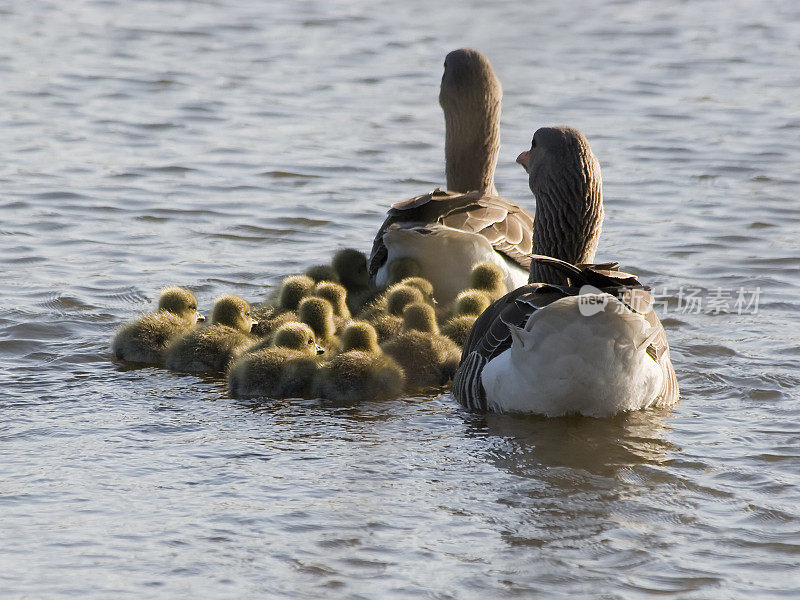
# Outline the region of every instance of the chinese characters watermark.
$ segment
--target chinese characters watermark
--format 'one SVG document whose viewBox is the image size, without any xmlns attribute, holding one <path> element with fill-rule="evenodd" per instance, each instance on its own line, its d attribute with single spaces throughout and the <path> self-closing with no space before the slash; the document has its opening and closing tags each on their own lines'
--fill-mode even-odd
<svg viewBox="0 0 800 600">
<path fill-rule="evenodd" d="M 655 289 L 650 292 L 651 303 L 645 307 L 637 307 L 637 311 L 646 313 L 653 309 L 661 316 L 669 314 L 706 314 L 710 315 L 731 314 L 741 315 L 758 313 L 761 288 L 724 288 L 720 287 L 708 289 L 684 286 L 671 290 L 665 286 L 659 290 Z M 581 315 L 590 316 L 608 309 L 613 297 L 591 286 L 582 286 L 578 302 Z M 620 302 L 613 302 L 613 310 L 625 310 Z"/>
</svg>

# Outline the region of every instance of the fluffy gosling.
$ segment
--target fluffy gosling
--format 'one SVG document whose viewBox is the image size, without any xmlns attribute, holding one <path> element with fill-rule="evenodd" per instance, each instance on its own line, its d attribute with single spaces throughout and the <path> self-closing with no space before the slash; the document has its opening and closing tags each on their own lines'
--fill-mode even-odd
<svg viewBox="0 0 800 600">
<path fill-rule="evenodd" d="M 508 291 L 505 282 L 505 273 L 502 267 L 492 262 L 482 262 L 475 265 L 472 270 L 470 276 L 470 287 L 482 291 L 493 301 L 503 297 Z"/>
<path fill-rule="evenodd" d="M 403 330 L 399 335 L 382 346 L 385 353 L 391 356 L 398 362 L 405 372 L 407 385 L 413 388 L 443 385 L 452 379 L 459 362 L 461 353 L 457 345 L 450 339 L 438 333 L 433 308 L 424 303 L 416 303 L 404 308 Z"/>
<path fill-rule="evenodd" d="M 221 373 L 225 371 L 231 361 L 243 352 L 253 343 L 254 339 L 250 332 L 254 323 L 249 304 L 241 298 L 233 295 L 226 295 L 217 299 L 213 308 L 210 326 L 200 327 L 173 341 L 165 351 L 165 362 L 168 369 L 183 372 L 212 372 Z"/>
<path fill-rule="evenodd" d="M 441 332 L 461 347 L 464 345 L 474 323 L 477 318 L 491 303 L 488 297 L 481 291 L 474 289 L 469 289 L 461 292 L 457 297 L 454 303 L 453 314 L 442 328 Z"/>
<path fill-rule="evenodd" d="M 377 342 L 377 333 L 369 323 L 354 321 L 347 326 L 341 336 L 341 352 L 325 364 L 315 377 L 315 394 L 320 397 L 340 402 L 356 402 L 389 398 L 398 396 L 403 390 L 405 378 L 402 368 L 391 358 L 382 353 Z"/>
<path fill-rule="evenodd" d="M 192 292 L 176 286 L 170 286 L 161 290 L 157 311 L 146 314 L 136 320 L 121 327 L 113 338 L 111 347 L 115 359 L 133 362 L 153 364 L 163 364 L 165 350 L 171 340 L 187 332 L 205 318 L 197 312 L 197 300 Z"/>
<path fill-rule="evenodd" d="M 333 349 L 336 344 L 336 326 L 333 309 L 331 305 L 326 299 L 314 296 L 303 299 L 300 303 L 297 313 L 299 321 L 308 325 L 314 331 L 316 342 L 327 350 Z"/>
<path fill-rule="evenodd" d="M 260 337 L 268 337 L 279 327 L 287 322 L 296 321 L 296 311 L 300 301 L 312 290 L 315 284 L 314 280 L 306 275 L 293 275 L 283 279 L 277 294 L 277 302 L 275 306 L 267 304 L 257 306 L 253 314 L 258 322 L 253 332 Z"/>
<path fill-rule="evenodd" d="M 274 336 L 274 345 L 246 353 L 233 362 L 228 374 L 228 391 L 231 396 L 240 398 L 261 397 L 283 398 L 288 397 L 307 397 L 311 395 L 315 374 L 318 368 L 316 357 L 320 349 L 317 345 L 314 333 L 308 325 L 297 322 L 285 324 L 277 329 Z"/>
<path fill-rule="evenodd" d="M 332 266 L 338 276 L 338 280 L 347 290 L 347 304 L 350 311 L 353 315 L 374 295 L 374 291 L 370 284 L 367 266 L 367 257 L 360 251 L 350 248 L 346 248 L 336 252 L 332 260 Z"/>
</svg>

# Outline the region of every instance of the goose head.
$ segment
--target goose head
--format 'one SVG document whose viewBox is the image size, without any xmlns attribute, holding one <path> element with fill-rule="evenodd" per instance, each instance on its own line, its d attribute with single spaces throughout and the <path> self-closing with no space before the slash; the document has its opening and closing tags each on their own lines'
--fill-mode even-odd
<svg viewBox="0 0 800 600">
<path fill-rule="evenodd" d="M 248 334 L 256 323 L 251 316 L 251 309 L 249 303 L 240 297 L 232 295 L 226 295 L 219 298 L 215 301 L 212 313 L 211 322 L 216 325 L 224 325 Z"/>
<path fill-rule="evenodd" d="M 583 134 L 576 129 L 569 127 L 542 127 L 535 132 L 530 149 L 520 154 L 516 160 L 529 174 L 529 186 L 536 199 L 536 218 L 534 222 L 533 253 L 554 257 L 575 264 L 592 262 L 597 248 L 603 217 L 602 183 L 600 166 Z M 565 277 L 551 268 L 533 261 L 529 282 L 563 283 Z"/>
<path fill-rule="evenodd" d="M 292 322 L 283 325 L 276 330 L 273 340 L 273 346 L 280 348 L 285 348 L 298 351 L 304 354 L 311 356 L 324 353 L 324 349 L 316 344 L 316 339 L 313 329 L 304 323 Z"/>
<path fill-rule="evenodd" d="M 445 150 L 447 185 L 449 190 L 460 192 L 481 191 L 491 194 L 497 194 L 494 184 L 494 173 L 498 156 L 500 110 L 502 88 L 487 58 L 475 49 L 457 49 L 446 55 L 440 90 L 439 101 L 444 113 L 446 130 Z"/>
<path fill-rule="evenodd" d="M 197 311 L 197 300 L 193 293 L 183 288 L 176 286 L 170 286 L 162 289 L 159 299 L 158 310 L 172 313 L 192 325 L 198 322 L 203 322 L 206 318 Z"/>
</svg>

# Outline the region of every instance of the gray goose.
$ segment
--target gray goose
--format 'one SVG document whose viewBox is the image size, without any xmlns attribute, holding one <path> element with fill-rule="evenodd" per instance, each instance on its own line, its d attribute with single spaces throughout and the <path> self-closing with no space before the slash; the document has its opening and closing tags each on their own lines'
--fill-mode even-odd
<svg viewBox="0 0 800 600">
<path fill-rule="evenodd" d="M 445 60 L 439 99 L 445 118 L 446 135 L 445 148 L 447 191 L 436 190 L 393 205 L 375 238 L 369 262 L 370 279 L 381 289 L 390 285 L 390 266 L 396 259 L 411 259 L 420 265 L 419 274 L 433 283 L 437 301 L 448 302 L 469 285 L 469 276 L 474 263 L 492 261 L 504 268 L 508 290 L 525 283 L 530 267 L 533 227 L 533 215 L 516 204 L 498 196 L 494 184 L 494 175 L 499 147 L 499 125 L 502 88 L 489 62 L 480 52 L 470 49 L 459 49 L 449 53 Z"/>
<path fill-rule="evenodd" d="M 600 166 L 581 132 L 567 127 L 550 127 L 537 130 L 530 149 L 516 159 L 529 171 L 529 185 L 537 200 L 534 245 L 529 284 L 514 290 L 490 306 L 475 322 L 464 346 L 461 361 L 454 378 L 453 395 L 467 409 L 485 412 L 519 412 L 557 416 L 571 414 L 606 416 L 627 410 L 671 406 L 679 400 L 678 386 L 664 329 L 652 308 L 652 297 L 635 276 L 616 270 L 616 264 L 582 264 L 592 259 L 596 248 L 603 216 Z"/>
</svg>

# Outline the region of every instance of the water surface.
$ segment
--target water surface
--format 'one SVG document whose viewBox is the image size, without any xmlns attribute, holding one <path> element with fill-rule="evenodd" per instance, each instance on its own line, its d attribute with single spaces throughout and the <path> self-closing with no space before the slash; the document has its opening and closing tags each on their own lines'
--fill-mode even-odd
<svg viewBox="0 0 800 600">
<path fill-rule="evenodd" d="M 0 406 L 0 595 L 4 598 L 175 598 L 197 593 L 210 598 L 755 598 L 797 598 L 800 594 L 800 446 L 798 292 L 800 121 L 800 9 L 761 1 L 492 3 L 185 1 L 128 3 L 115 0 L 64 2 L 0 2 L 0 265 L 0 375 L 5 384 Z M 448 392 L 342 408 L 315 401 L 244 403 L 227 397 L 222 382 L 153 369 L 126 369 L 111 362 L 107 345 L 117 326 L 152 307 L 161 286 L 174 283 L 192 288 L 205 311 L 224 292 L 261 300 L 283 275 L 323 261 L 342 245 L 368 249 L 387 205 L 443 184 L 443 121 L 437 100 L 443 56 L 456 46 L 476 46 L 490 57 L 505 88 L 498 190 L 507 197 L 532 207 L 526 176 L 513 160 L 541 125 L 568 124 L 584 130 L 602 164 L 607 215 L 597 260 L 616 260 L 655 287 L 671 343 L 683 399 L 674 410 L 644 412 L 602 420 L 475 416 L 461 410 Z"/>
</svg>

